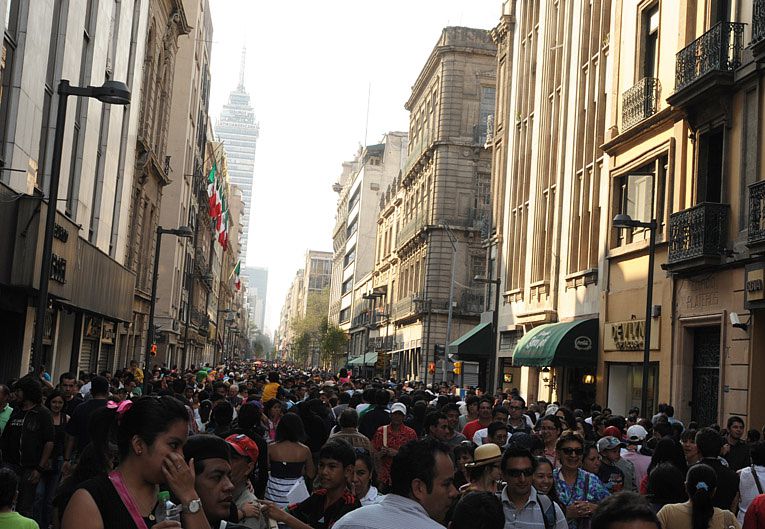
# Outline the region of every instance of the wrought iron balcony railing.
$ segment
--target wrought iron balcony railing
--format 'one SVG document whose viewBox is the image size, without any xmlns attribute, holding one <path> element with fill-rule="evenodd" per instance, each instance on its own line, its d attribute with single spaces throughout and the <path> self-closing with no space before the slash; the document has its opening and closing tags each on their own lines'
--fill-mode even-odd
<svg viewBox="0 0 765 529">
<path fill-rule="evenodd" d="M 720 258 L 726 243 L 729 208 L 728 204 L 712 203 L 701 203 L 695 206 L 671 215 L 669 222 L 669 240 L 668 265 L 674 265 L 705 258 Z"/>
<path fill-rule="evenodd" d="M 751 45 L 755 45 L 765 40 L 765 0 L 754 0 L 753 6 L 752 25 L 752 36 Z"/>
<path fill-rule="evenodd" d="M 678 92 L 695 81 L 712 72 L 731 72 L 740 66 L 742 57 L 744 24 L 735 22 L 720 22 L 676 54 L 676 64 L 675 92 Z"/>
<path fill-rule="evenodd" d="M 645 77 L 639 81 L 632 87 L 624 92 L 622 96 L 622 130 L 625 131 L 636 125 L 641 121 L 657 113 L 660 90 L 660 86 L 659 79 L 651 77 Z"/>
<path fill-rule="evenodd" d="M 748 245 L 752 245 L 765 244 L 765 181 L 759 181 L 749 186 L 749 216 L 747 240 Z"/>
<path fill-rule="evenodd" d="M 401 246 L 405 244 L 427 224 L 426 220 L 427 212 L 423 210 L 416 213 L 402 228 L 398 233 L 396 239 L 397 245 Z"/>
</svg>

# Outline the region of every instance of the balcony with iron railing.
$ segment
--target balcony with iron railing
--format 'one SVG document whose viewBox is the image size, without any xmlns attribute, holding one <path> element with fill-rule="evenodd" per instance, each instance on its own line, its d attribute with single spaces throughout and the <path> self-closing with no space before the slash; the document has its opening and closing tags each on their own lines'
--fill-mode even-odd
<svg viewBox="0 0 765 529">
<path fill-rule="evenodd" d="M 657 112 L 660 92 L 660 84 L 659 79 L 651 77 L 645 77 L 639 81 L 632 87 L 622 94 L 622 131 L 628 130 Z"/>
<path fill-rule="evenodd" d="M 406 222 L 398 233 L 396 239 L 396 244 L 399 248 L 408 242 L 427 225 L 427 211 L 421 210 L 416 212 L 414 216 L 407 222 Z"/>
<path fill-rule="evenodd" d="M 726 247 L 728 228 L 729 206 L 725 204 L 705 202 L 671 215 L 669 221 L 669 245 L 666 269 L 672 272 L 682 272 L 697 271 L 706 267 L 712 267 L 720 264 Z"/>
<path fill-rule="evenodd" d="M 753 4 L 752 21 L 752 35 L 750 45 L 755 56 L 758 57 L 765 52 L 765 0 L 754 0 Z"/>
<path fill-rule="evenodd" d="M 413 296 L 408 296 L 398 300 L 398 301 L 393 304 L 393 310 L 392 312 L 394 319 L 401 319 L 406 317 L 412 314 L 414 310 Z"/>
<path fill-rule="evenodd" d="M 743 40 L 744 24 L 736 22 L 719 22 L 702 35 L 676 54 L 675 92 L 666 99 L 674 107 L 685 107 L 696 106 L 705 101 L 718 99 L 722 92 L 732 85 L 734 80 L 733 72 L 741 65 L 744 46 Z"/>
<path fill-rule="evenodd" d="M 765 252 L 765 181 L 760 181 L 754 183 L 749 186 L 749 212 L 747 236 L 747 245 L 753 253 L 761 253 Z"/>
<path fill-rule="evenodd" d="M 414 167 L 426 159 L 426 156 L 433 142 L 433 136 L 430 130 L 422 130 L 417 138 L 410 145 L 409 154 L 407 158 L 403 174 L 405 179 L 407 177 Z"/>
</svg>

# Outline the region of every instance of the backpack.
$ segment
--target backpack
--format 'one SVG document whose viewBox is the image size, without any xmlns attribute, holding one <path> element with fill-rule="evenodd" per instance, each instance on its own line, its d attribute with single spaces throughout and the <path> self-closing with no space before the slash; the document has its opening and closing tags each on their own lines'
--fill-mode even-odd
<svg viewBox="0 0 765 529">
<path fill-rule="evenodd" d="M 540 506 L 542 512 L 545 529 L 553 529 L 556 524 L 556 514 L 555 503 L 545 494 L 537 493 L 537 500 Z"/>
</svg>

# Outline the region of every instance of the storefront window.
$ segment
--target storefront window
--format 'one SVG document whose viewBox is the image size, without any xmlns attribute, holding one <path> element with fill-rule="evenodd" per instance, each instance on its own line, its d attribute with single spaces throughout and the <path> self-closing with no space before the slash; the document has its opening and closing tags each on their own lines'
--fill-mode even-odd
<svg viewBox="0 0 765 529">
<path fill-rule="evenodd" d="M 633 407 L 640 407 L 641 401 L 642 379 L 643 367 L 641 363 L 607 363 L 608 379 L 608 392 L 607 405 L 616 414 L 626 416 L 629 409 Z M 649 368 L 649 374 L 648 387 L 649 391 L 648 400 L 649 418 L 656 407 L 656 399 L 658 391 L 658 363 L 650 363 Z"/>
</svg>

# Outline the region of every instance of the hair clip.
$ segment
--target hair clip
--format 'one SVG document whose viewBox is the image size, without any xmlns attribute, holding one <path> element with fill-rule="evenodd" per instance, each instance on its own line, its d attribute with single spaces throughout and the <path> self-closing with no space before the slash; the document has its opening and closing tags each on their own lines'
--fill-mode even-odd
<svg viewBox="0 0 765 529">
<path fill-rule="evenodd" d="M 708 485 L 705 482 L 701 481 L 696 484 L 696 490 L 702 490 L 708 491 L 709 489 Z"/>
</svg>

